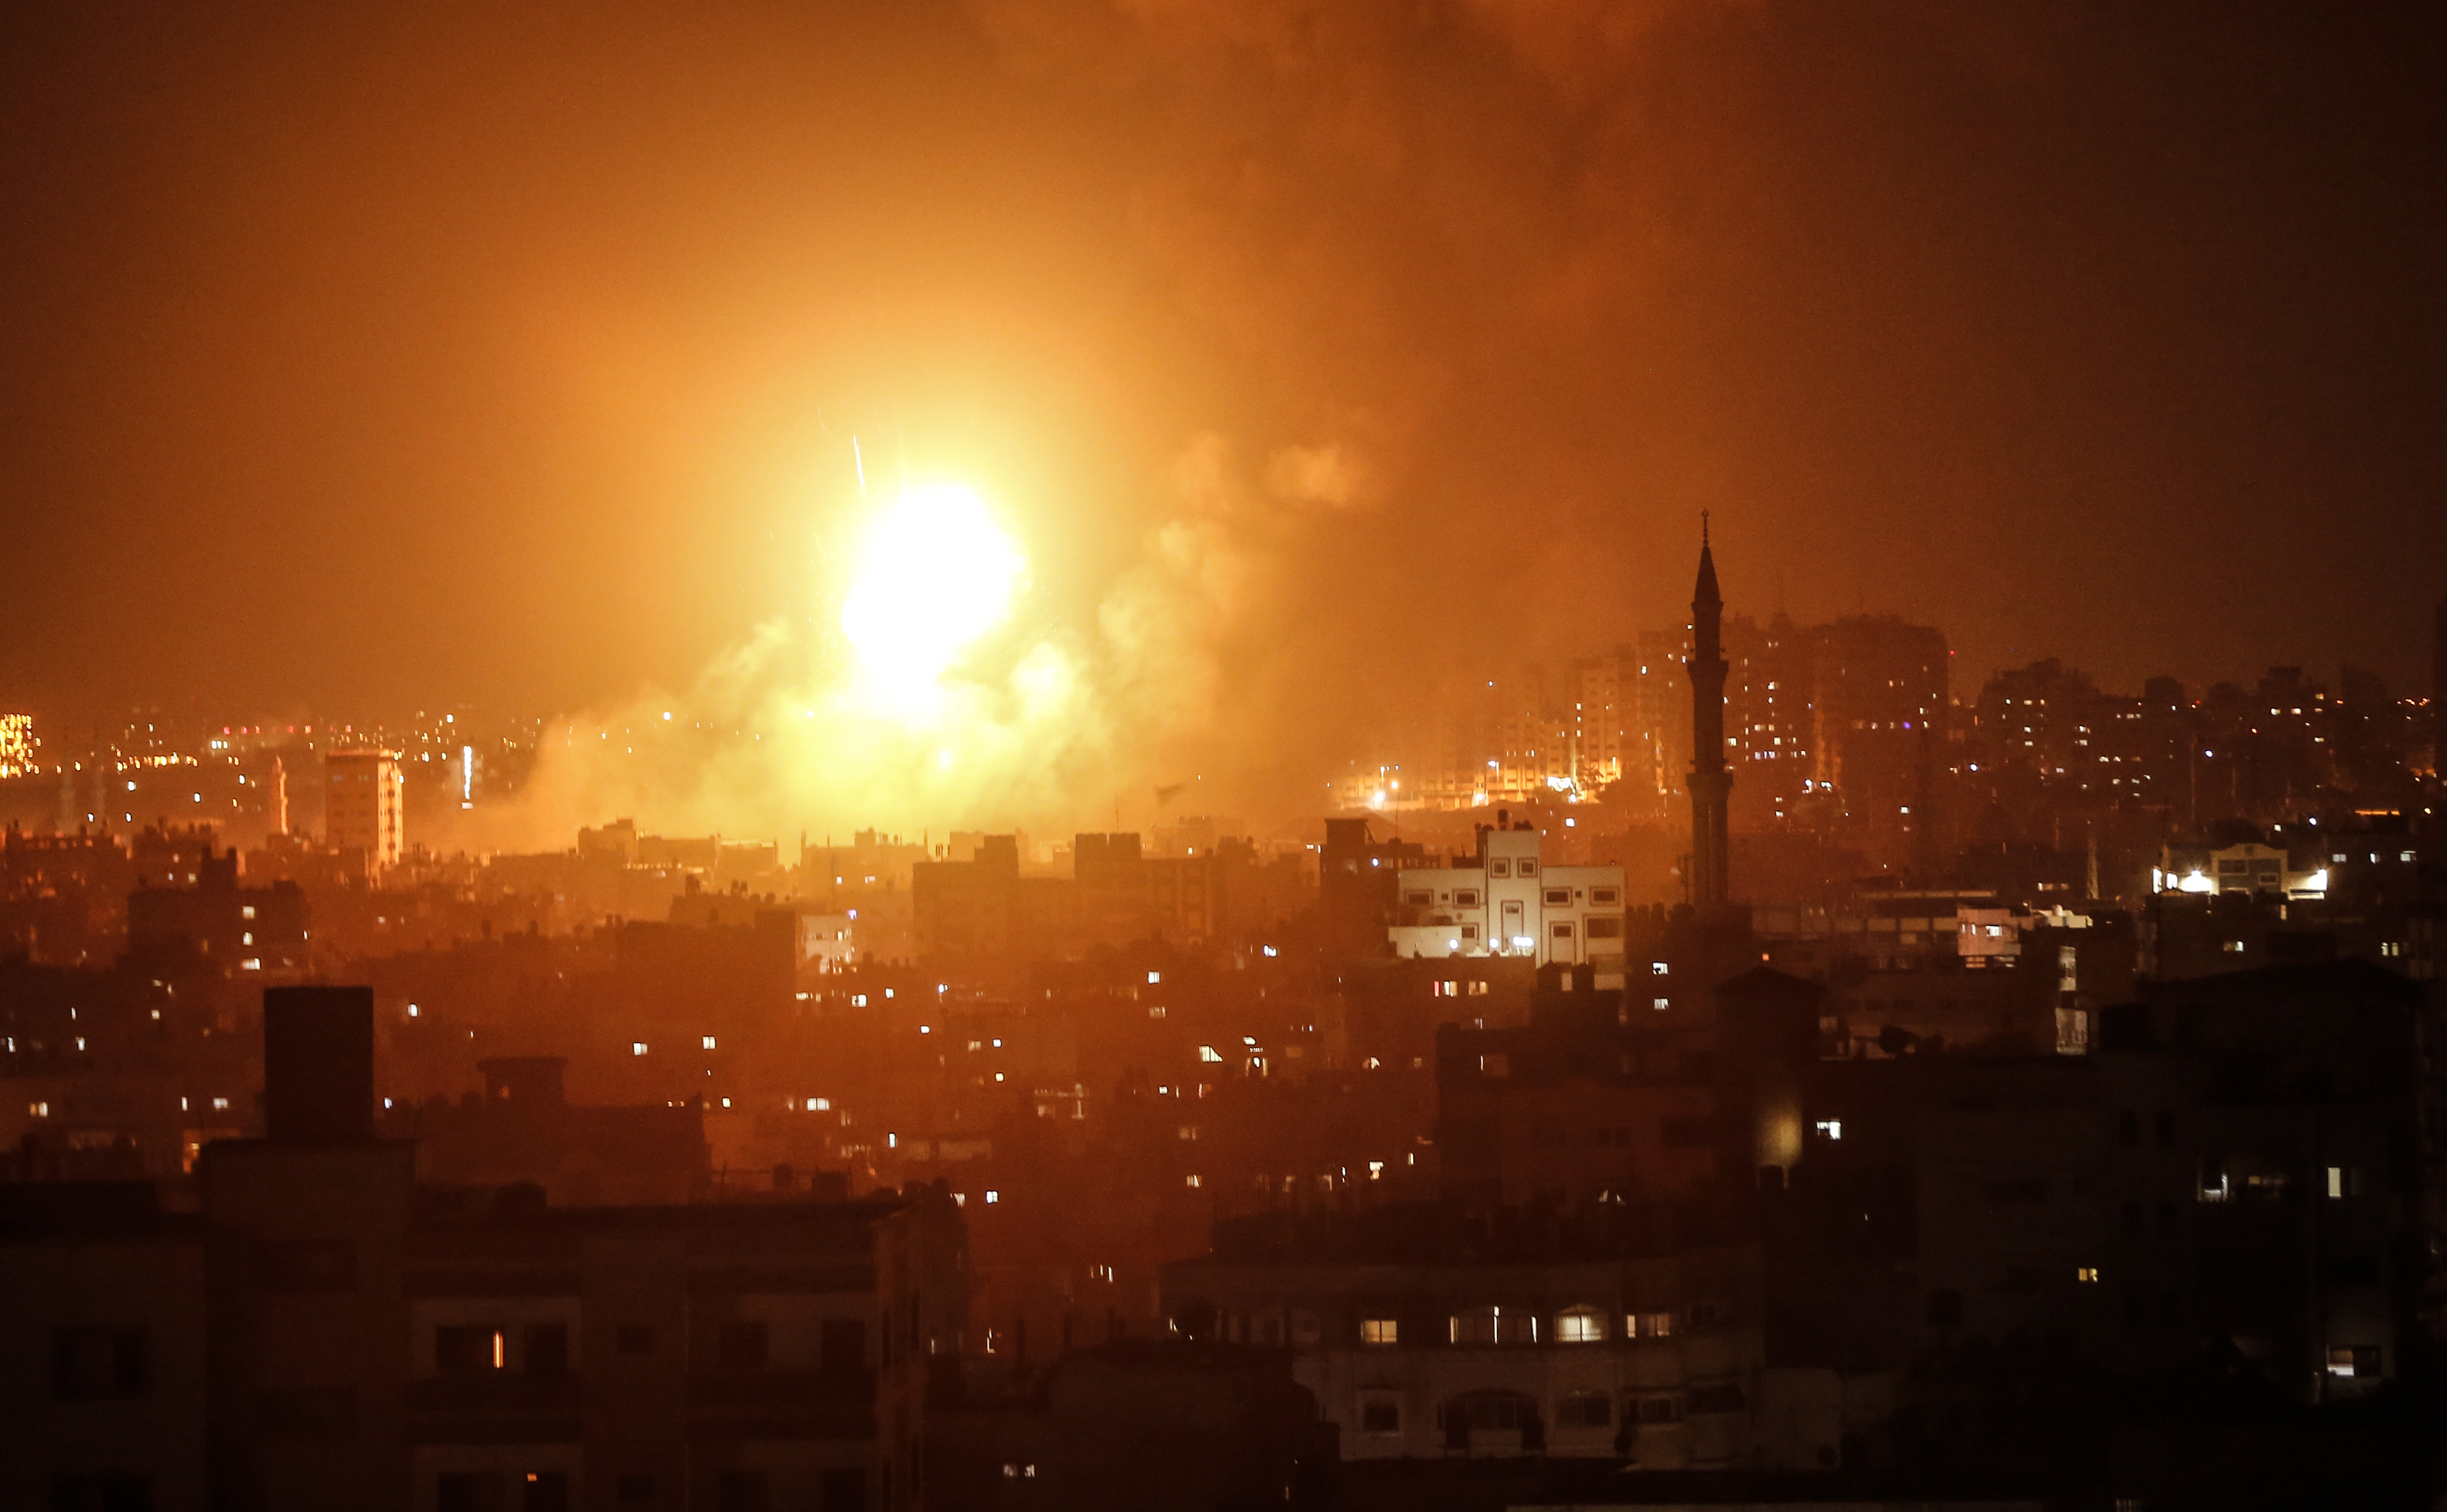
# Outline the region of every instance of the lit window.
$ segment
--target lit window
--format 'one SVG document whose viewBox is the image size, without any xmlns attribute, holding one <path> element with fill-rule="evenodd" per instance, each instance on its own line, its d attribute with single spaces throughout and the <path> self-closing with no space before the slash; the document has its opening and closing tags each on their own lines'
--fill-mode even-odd
<svg viewBox="0 0 2447 1512">
<path fill-rule="evenodd" d="M 2096 1284 L 2099 1280 L 2099 1270 L 2096 1267 L 2083 1266 L 2076 1269 L 2076 1281 L 2081 1284 Z"/>
<path fill-rule="evenodd" d="M 1565 1311 L 1557 1318 L 1556 1336 L 1557 1342 L 1567 1344 L 1603 1341 L 1605 1334 L 1604 1315 L 1594 1307 L 1579 1307 Z"/>
<path fill-rule="evenodd" d="M 1185 1186 L 1190 1188 L 1197 1188 L 1201 1186 L 1201 1177 L 1196 1174 L 1189 1174 L 1185 1177 Z"/>
<path fill-rule="evenodd" d="M 1360 1338 L 1363 1345 L 1381 1346 L 1392 1346 L 1398 1343 L 1398 1320 L 1391 1317 L 1362 1319 L 1360 1326 Z"/>
<path fill-rule="evenodd" d="M 989 1204 L 998 1204 L 999 1197 L 998 1189 L 988 1189 L 985 1193 L 985 1201 Z"/>
<path fill-rule="evenodd" d="M 823 1097 L 810 1097 L 806 1099 L 805 1109 L 810 1111 L 825 1111 L 830 1110 L 830 1104 L 828 1098 Z"/>
<path fill-rule="evenodd" d="M 1652 963 L 1652 975 L 1664 976 L 1670 974 L 1668 962 L 1658 961 Z"/>
<path fill-rule="evenodd" d="M 2331 1346 L 2327 1352 L 2328 1374 L 2335 1377 L 2378 1377 L 2381 1373 L 2381 1350 L 2374 1346 Z"/>
<path fill-rule="evenodd" d="M 1831 1140 L 1840 1140 L 1842 1136 L 1842 1125 L 1840 1120 L 1818 1120 L 1814 1126 L 1818 1133 Z"/>
<path fill-rule="evenodd" d="M 1663 1338 L 1672 1336 L 1675 1332 L 1675 1314 L 1670 1312 L 1649 1312 L 1626 1315 L 1626 1332 L 1629 1336 L 1640 1338 Z"/>
<path fill-rule="evenodd" d="M 1659 1011 L 1667 1011 L 1670 1007 L 1670 999 L 1663 997 L 1655 997 L 1652 1001 L 1653 1010 Z"/>
<path fill-rule="evenodd" d="M 1493 1344 L 1499 1342 L 1502 1321 L 1500 1308 L 1486 1307 L 1468 1310 L 1449 1316 L 1449 1341 L 1456 1345 L 1478 1344 Z"/>
<path fill-rule="evenodd" d="M 633 1042 L 632 1049 L 633 1056 L 644 1056 L 648 1051 L 647 1042 Z"/>
<path fill-rule="evenodd" d="M 716 1037 L 711 1034 L 702 1036 L 702 1049 L 708 1050 L 716 1049 Z"/>
<path fill-rule="evenodd" d="M 1162 979 L 1160 971 L 1149 971 L 1147 974 L 1147 982 L 1150 985 L 1159 985 Z"/>
</svg>

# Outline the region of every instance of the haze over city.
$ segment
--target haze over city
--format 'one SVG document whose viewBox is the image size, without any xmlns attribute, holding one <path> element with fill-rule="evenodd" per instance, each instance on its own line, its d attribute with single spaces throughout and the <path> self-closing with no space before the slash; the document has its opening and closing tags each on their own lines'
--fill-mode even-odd
<svg viewBox="0 0 2447 1512">
<path fill-rule="evenodd" d="M 0 22 L 0 514 L 10 569 L 0 639 L 0 1508 L 1103 1508 L 2436 1505 L 2447 1407 L 2439 754 L 2447 728 L 2446 27 L 2420 8 L 1699 0 L 850 0 L 809 7 L 24 9 Z"/>
<path fill-rule="evenodd" d="M 969 671 L 995 690 L 1031 650 L 1078 673 L 1060 745 L 1147 788 L 1204 773 L 1227 809 L 1290 814 L 1402 702 L 1447 677 L 1581 654 L 1673 617 L 1700 510 L 1745 570 L 1737 608 L 1900 614 L 1944 628 L 1970 675 L 2058 653 L 2122 687 L 2162 671 L 2199 685 L 2278 662 L 2362 663 L 2416 683 L 2442 478 L 2426 428 L 2440 395 L 2428 37 L 2381 14 L 1948 10 L 1663 5 L 1624 8 L 940 7 L 636 15 L 22 17 L 11 23 L 7 418 L 23 581 L 0 680 L 14 700 L 87 722 L 126 705 L 365 721 L 456 704 L 579 719 L 679 704 L 724 724 L 837 685 L 839 606 L 867 521 L 912 482 L 974 488 L 1029 563 L 1009 624 Z M 953 797 L 961 822 L 1048 820 L 1075 777 L 1037 765 Z"/>
</svg>

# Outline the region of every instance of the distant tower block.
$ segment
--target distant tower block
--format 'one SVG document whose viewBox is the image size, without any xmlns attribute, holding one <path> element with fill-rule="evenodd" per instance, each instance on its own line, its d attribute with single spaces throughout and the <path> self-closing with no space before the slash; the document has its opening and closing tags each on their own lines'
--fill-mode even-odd
<svg viewBox="0 0 2447 1512">
<path fill-rule="evenodd" d="M 399 862 L 404 853 L 404 776 L 397 753 L 379 749 L 334 750 L 325 757 L 326 784 L 325 840 L 332 849 L 362 854 L 369 869 L 377 873 Z"/>
<path fill-rule="evenodd" d="M 1693 760 L 1688 784 L 1692 809 L 1692 834 L 1688 879 L 1690 902 L 1700 911 L 1718 907 L 1728 902 L 1728 805 L 1733 778 L 1725 761 L 1724 691 L 1728 664 L 1722 652 L 1720 631 L 1722 602 L 1703 514 L 1703 539 L 1693 603 L 1693 653 L 1684 662 L 1693 695 Z"/>
</svg>

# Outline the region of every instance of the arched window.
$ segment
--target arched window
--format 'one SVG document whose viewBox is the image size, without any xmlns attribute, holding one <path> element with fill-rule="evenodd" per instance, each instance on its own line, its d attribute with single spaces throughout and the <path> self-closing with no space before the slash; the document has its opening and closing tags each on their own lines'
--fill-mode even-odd
<svg viewBox="0 0 2447 1512">
<path fill-rule="evenodd" d="M 1562 1344 L 1603 1342 L 1606 1336 L 1606 1314 L 1594 1306 L 1576 1306 L 1563 1311 L 1556 1319 L 1555 1339 Z"/>
</svg>

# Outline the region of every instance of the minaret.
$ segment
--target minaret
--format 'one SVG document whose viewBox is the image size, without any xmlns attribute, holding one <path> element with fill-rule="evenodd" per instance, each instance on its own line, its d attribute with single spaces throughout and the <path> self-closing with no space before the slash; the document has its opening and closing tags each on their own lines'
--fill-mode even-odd
<svg viewBox="0 0 2447 1512">
<path fill-rule="evenodd" d="M 1703 513 L 1703 539 L 1693 603 L 1693 653 L 1685 662 L 1693 694 L 1693 759 L 1688 784 L 1692 808 L 1692 836 L 1689 864 L 1690 902 L 1701 912 L 1723 906 L 1728 900 L 1728 800 L 1733 779 L 1724 760 L 1724 686 L 1727 671 L 1720 639 L 1721 600 Z"/>
</svg>

